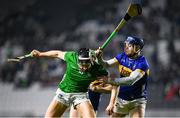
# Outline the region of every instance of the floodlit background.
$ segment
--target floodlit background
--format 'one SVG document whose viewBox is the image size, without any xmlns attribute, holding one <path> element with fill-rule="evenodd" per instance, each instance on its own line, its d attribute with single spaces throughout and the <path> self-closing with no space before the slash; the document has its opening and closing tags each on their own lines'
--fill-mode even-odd
<svg viewBox="0 0 180 118">
<path fill-rule="evenodd" d="M 32 49 L 37 49 L 43 51 L 55 49 L 66 50 L 77 50 L 81 47 L 87 47 L 92 49 L 96 49 L 101 46 L 120 21 L 124 15 L 131 0 L 1 0 L 0 3 L 0 116 L 3 117 L 7 116 L 12 117 L 24 117 L 43 116 L 47 108 L 55 93 L 58 84 L 61 80 L 66 66 L 64 62 L 60 60 L 47 58 L 41 59 L 26 59 L 19 63 L 7 63 L 7 58 L 10 58 L 26 54 L 32 51 Z M 144 38 L 146 44 L 144 48 L 143 53 L 147 58 L 150 64 L 151 70 L 151 79 L 149 82 L 149 96 L 146 113 L 146 116 L 151 117 L 176 117 L 180 116 L 180 47 L 180 0 L 143 0 L 143 15 L 131 19 L 122 29 L 109 45 L 105 48 L 104 53 L 105 59 L 113 58 L 117 53 L 122 51 L 123 41 L 129 35 L 136 35 Z M 104 111 L 109 101 L 109 95 L 103 94 L 102 97 L 99 109 L 98 116 L 103 117 L 107 117 Z M 111 68 L 110 71 L 112 75 L 118 76 L 116 68 Z M 68 111 L 63 115 L 68 117 Z"/>
</svg>

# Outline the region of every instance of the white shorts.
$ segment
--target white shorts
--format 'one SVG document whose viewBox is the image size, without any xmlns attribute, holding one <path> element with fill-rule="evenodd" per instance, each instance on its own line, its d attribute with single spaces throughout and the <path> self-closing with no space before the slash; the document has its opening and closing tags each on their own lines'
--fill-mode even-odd
<svg viewBox="0 0 180 118">
<path fill-rule="evenodd" d="M 140 107 L 138 106 L 142 107 L 142 108 L 145 112 L 145 109 L 147 101 L 145 98 L 141 98 L 129 101 L 121 99 L 122 98 L 118 98 L 116 101 L 113 111 L 114 113 L 125 114 L 129 114 L 131 110 L 132 110 L 136 107 Z"/>
<path fill-rule="evenodd" d="M 79 104 L 86 101 L 90 101 L 88 97 L 88 93 L 87 92 L 75 93 L 66 93 L 62 91 L 62 90 L 58 88 L 56 92 L 56 94 L 54 98 L 54 100 L 58 101 L 67 106 L 68 107 L 70 107 L 72 104 L 74 107 L 74 108 Z"/>
</svg>

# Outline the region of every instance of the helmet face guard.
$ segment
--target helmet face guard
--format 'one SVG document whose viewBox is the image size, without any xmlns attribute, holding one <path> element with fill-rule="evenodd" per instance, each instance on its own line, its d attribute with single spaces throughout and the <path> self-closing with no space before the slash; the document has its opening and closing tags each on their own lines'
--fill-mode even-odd
<svg viewBox="0 0 180 118">
<path fill-rule="evenodd" d="M 92 65 L 90 54 L 90 50 L 85 48 L 81 48 L 78 52 L 78 64 L 81 69 L 83 68 L 84 70 L 82 71 L 86 70 L 91 67 L 91 63 Z"/>
<path fill-rule="evenodd" d="M 143 48 L 144 44 L 144 43 L 143 39 L 133 36 L 128 36 L 130 37 L 126 37 L 128 38 L 124 41 L 126 42 L 133 45 L 139 46 L 140 50 Z"/>
<path fill-rule="evenodd" d="M 144 43 L 143 39 L 137 37 L 131 36 L 127 37 L 127 38 L 124 43 L 124 50 L 127 56 L 131 58 L 135 58 L 140 55 L 140 53 L 144 45 Z"/>
<path fill-rule="evenodd" d="M 91 63 L 90 57 L 88 60 L 88 58 L 86 59 L 82 58 L 78 58 L 78 64 L 84 66 L 89 66 Z"/>
</svg>

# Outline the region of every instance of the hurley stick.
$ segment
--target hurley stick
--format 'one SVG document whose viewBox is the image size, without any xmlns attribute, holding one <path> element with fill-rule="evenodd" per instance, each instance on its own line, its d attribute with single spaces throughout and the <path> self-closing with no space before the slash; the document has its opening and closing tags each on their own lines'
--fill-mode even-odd
<svg viewBox="0 0 180 118">
<path fill-rule="evenodd" d="M 142 14 L 142 9 L 140 5 L 141 4 L 130 4 L 126 13 L 124 17 L 120 22 L 118 25 L 108 38 L 101 47 L 101 49 L 104 49 L 109 43 L 113 38 L 119 31 L 124 25 L 125 23 L 133 17 L 138 15 Z"/>
</svg>

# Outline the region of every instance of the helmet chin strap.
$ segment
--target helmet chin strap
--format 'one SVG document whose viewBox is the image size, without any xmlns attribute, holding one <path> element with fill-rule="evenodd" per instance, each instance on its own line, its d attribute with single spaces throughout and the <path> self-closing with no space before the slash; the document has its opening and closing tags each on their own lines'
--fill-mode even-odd
<svg viewBox="0 0 180 118">
<path fill-rule="evenodd" d="M 134 55 L 128 56 L 133 59 L 133 58 L 137 58 L 140 54 L 141 50 L 140 47 L 137 51 L 136 49 L 137 49 L 136 45 L 134 45 L 134 52 L 136 53 L 132 54 Z"/>
<path fill-rule="evenodd" d="M 141 51 L 140 47 L 136 45 L 134 45 L 134 52 L 137 54 L 139 54 Z M 136 50 L 137 49 L 139 50 Z"/>
<path fill-rule="evenodd" d="M 139 48 L 136 52 L 136 54 L 138 54 L 139 55 L 141 51 Z"/>
</svg>

